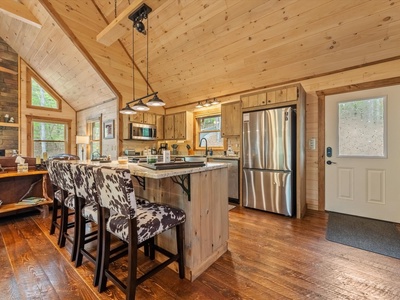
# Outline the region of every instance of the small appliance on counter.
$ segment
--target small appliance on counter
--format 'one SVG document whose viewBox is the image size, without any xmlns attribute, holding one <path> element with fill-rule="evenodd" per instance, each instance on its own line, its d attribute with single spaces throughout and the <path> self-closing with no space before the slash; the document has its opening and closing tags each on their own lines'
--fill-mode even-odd
<svg viewBox="0 0 400 300">
<path fill-rule="evenodd" d="M 125 149 L 124 152 L 125 155 L 128 156 L 133 156 L 138 155 L 138 152 L 135 151 L 135 149 Z"/>
<path fill-rule="evenodd" d="M 173 149 L 171 154 L 173 155 L 177 155 L 178 153 L 178 149 L 177 151 L 178 145 L 179 144 L 173 144 L 171 145 L 172 149 Z"/>
<path fill-rule="evenodd" d="M 164 150 L 168 150 L 168 144 L 166 143 L 160 143 L 160 146 L 158 150 L 158 154 L 162 155 Z"/>
</svg>

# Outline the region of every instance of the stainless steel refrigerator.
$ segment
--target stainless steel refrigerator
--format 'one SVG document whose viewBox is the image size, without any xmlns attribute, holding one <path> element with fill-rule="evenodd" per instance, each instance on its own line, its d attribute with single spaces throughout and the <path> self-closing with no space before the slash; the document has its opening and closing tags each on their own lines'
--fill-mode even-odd
<svg viewBox="0 0 400 300">
<path fill-rule="evenodd" d="M 248 207 L 290 216 L 295 216 L 295 176 L 296 156 L 295 152 L 296 138 L 296 117 L 294 108 L 290 107 L 271 109 L 261 111 L 243 113 L 243 205 Z"/>
</svg>

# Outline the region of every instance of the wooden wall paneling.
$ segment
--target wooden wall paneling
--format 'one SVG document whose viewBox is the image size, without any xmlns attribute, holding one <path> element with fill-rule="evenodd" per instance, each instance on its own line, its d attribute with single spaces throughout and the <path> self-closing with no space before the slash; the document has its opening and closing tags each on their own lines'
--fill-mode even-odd
<svg viewBox="0 0 400 300">
<path fill-rule="evenodd" d="M 296 107 L 297 116 L 296 120 L 297 126 L 296 125 L 297 136 L 296 159 L 297 159 L 296 178 L 296 197 L 297 201 L 296 210 L 296 214 L 297 218 L 303 218 L 306 212 L 307 207 L 306 206 L 306 156 L 305 158 L 306 148 L 305 142 L 306 134 L 306 95 L 304 90 L 301 85 L 298 85 L 299 92 Z"/>
</svg>

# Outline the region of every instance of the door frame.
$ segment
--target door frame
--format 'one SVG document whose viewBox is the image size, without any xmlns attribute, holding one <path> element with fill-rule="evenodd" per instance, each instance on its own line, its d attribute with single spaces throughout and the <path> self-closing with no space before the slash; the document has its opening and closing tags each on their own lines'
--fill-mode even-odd
<svg viewBox="0 0 400 300">
<path fill-rule="evenodd" d="M 316 91 L 318 98 L 318 211 L 325 211 L 325 106 L 326 96 L 332 95 L 352 92 L 364 90 L 384 87 L 396 85 L 400 85 L 400 76 L 386 79 L 355 84 Z"/>
</svg>

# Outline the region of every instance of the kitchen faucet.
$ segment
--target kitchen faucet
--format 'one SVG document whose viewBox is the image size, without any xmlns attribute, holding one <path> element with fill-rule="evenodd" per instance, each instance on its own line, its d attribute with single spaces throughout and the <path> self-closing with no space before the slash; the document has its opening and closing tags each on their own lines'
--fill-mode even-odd
<svg viewBox="0 0 400 300">
<path fill-rule="evenodd" d="M 200 147 L 202 143 L 202 142 L 204 139 L 206 144 L 205 149 L 205 155 L 207 156 L 208 155 L 207 140 L 206 138 L 202 138 L 200 141 L 199 146 Z"/>
</svg>

